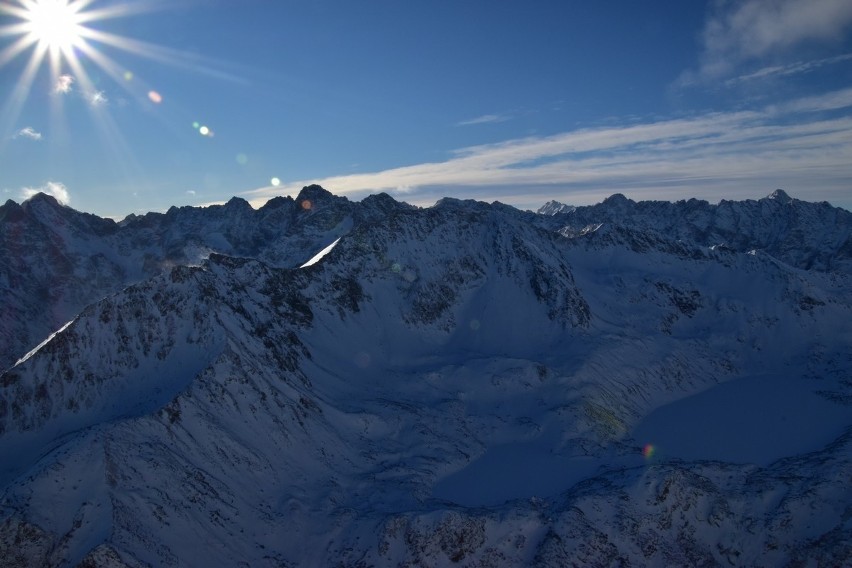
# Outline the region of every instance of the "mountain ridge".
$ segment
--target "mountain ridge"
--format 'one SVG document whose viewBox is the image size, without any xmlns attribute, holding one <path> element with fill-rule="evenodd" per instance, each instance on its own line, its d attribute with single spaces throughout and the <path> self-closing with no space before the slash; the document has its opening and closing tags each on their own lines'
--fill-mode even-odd
<svg viewBox="0 0 852 568">
<path fill-rule="evenodd" d="M 724 245 L 740 252 L 760 250 L 793 266 L 807 270 L 839 271 L 848 273 L 852 267 L 852 241 L 849 236 L 852 225 L 852 212 L 833 207 L 826 202 L 812 203 L 794 199 L 782 190 L 777 190 L 768 196 L 758 200 L 733 201 L 723 200 L 717 205 L 695 199 L 674 202 L 658 201 L 635 202 L 617 193 L 597 205 L 573 208 L 563 213 L 554 207 L 547 226 L 569 235 L 576 233 L 591 225 L 609 222 L 625 227 L 664 233 L 678 239 L 706 246 Z"/>
<path fill-rule="evenodd" d="M 852 464 L 852 354 L 852 281 L 839 262 L 829 271 L 798 268 L 770 254 L 685 240 L 657 228 L 600 217 L 601 209 L 548 217 L 493 205 L 449 199 L 423 210 L 380 195 L 356 204 L 314 188 L 300 198 L 277 201 L 264 212 L 271 224 L 242 231 L 223 221 L 249 212 L 238 200 L 204 215 L 191 207 L 128 222 L 138 228 L 124 260 L 145 261 L 132 247 L 155 241 L 166 263 L 145 247 L 154 274 L 90 302 L 40 348 L 0 375 L 0 454 L 17 456 L 0 475 L 0 565 L 147 565 L 414 565 L 535 566 L 633 564 L 704 565 L 806 562 L 842 563 L 852 558 L 848 472 Z M 696 443 L 699 457 L 679 455 L 677 433 L 687 437 L 690 424 L 650 420 L 661 410 L 685 408 L 698 419 L 689 401 L 728 385 L 739 385 L 753 412 L 717 411 L 696 426 L 733 444 L 770 445 L 758 426 L 763 421 L 802 438 L 764 451 L 759 461 L 738 461 L 734 452 Z M 339 238 L 322 260 L 301 269 L 297 266 Z M 89 236 L 66 231 L 59 236 L 92 247 Z M 795 415 L 783 409 L 792 400 L 803 410 Z"/>
<path fill-rule="evenodd" d="M 3 232 L 0 283 L 6 282 L 8 318 L 21 322 L 11 330 L 0 329 L 0 367 L 8 366 L 93 300 L 155 275 L 172 264 L 196 264 L 211 252 L 259 258 L 275 266 L 297 267 L 357 224 L 378 220 L 394 210 L 417 210 L 382 193 L 353 203 L 318 186 L 306 186 L 296 198 L 275 198 L 256 211 L 240 198 L 210 208 L 172 207 L 165 213 L 129 216 L 118 223 L 60 205 L 53 197 L 41 193 L 20 205 L 10 200 L 0 208 L 0 228 Z M 783 198 L 741 202 L 722 201 L 717 207 L 698 200 L 676 202 L 634 202 L 617 194 L 600 204 L 534 216 L 509 208 L 504 211 L 527 218 L 537 225 L 570 237 L 606 223 L 707 246 L 723 244 L 740 252 L 756 250 L 803 269 L 852 273 L 852 213 L 822 204 L 802 202 L 783 194 Z M 487 204 L 441 200 L 434 208 L 450 206 L 475 209 Z M 20 289 L 31 290 L 35 299 L 18 298 Z M 747 219 L 755 218 L 755 229 L 747 230 Z M 65 291 L 53 282 L 71 282 Z M 788 210 L 788 214 L 779 216 L 778 210 Z M 37 310 L 33 305 L 48 304 Z"/>
</svg>

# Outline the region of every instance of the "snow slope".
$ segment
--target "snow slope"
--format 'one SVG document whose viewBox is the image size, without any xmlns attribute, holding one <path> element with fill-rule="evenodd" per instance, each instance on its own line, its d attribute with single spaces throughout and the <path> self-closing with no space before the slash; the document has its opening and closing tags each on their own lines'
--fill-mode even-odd
<svg viewBox="0 0 852 568">
<path fill-rule="evenodd" d="M 275 198 L 256 211 L 245 200 L 234 198 L 223 206 L 172 208 L 164 214 L 131 215 L 119 223 L 76 211 L 60 204 L 50 196 L 39 194 L 20 205 L 10 200 L 0 207 L 0 286 L 4 299 L 0 314 L 0 368 L 7 368 L 87 306 L 130 285 L 168 271 L 173 266 L 197 265 L 212 253 L 260 259 L 273 266 L 293 268 L 305 263 L 315 252 L 350 230 L 353 224 L 383 215 L 386 207 L 410 207 L 373 198 L 357 204 L 335 196 L 317 186 L 308 186 L 295 198 Z"/>
<path fill-rule="evenodd" d="M 558 231 L 551 219 L 502 206 L 445 199 L 429 209 L 414 209 L 382 195 L 337 210 L 316 187 L 303 196 L 326 219 L 297 238 L 309 243 L 292 264 L 267 261 L 285 254 L 271 245 L 252 258 L 212 253 L 194 266 L 176 266 L 90 305 L 32 355 L 0 376 L 0 566 L 141 565 L 361 566 L 770 565 L 805 563 L 840 565 L 852 561 L 852 410 L 852 279 L 843 270 L 805 270 L 771 254 L 710 245 L 631 222 L 600 221 L 584 231 Z M 297 269 L 335 239 L 340 240 L 315 262 Z"/>
</svg>

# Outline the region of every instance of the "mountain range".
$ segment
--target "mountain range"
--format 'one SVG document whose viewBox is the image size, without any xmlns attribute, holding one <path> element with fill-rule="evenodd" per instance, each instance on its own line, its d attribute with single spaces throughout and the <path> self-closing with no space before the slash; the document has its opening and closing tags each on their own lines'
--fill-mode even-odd
<svg viewBox="0 0 852 568">
<path fill-rule="evenodd" d="M 75 211 L 44 194 L 0 206 L 0 357 L 0 566 L 287 566 L 844 565 L 852 561 L 852 215 L 828 204 L 795 200 L 781 190 L 756 201 L 635 202 L 617 194 L 592 207 L 570 207 L 552 201 L 535 214 L 505 205 L 447 199 L 421 209 L 379 193 L 356 203 L 311 185 L 294 198 L 275 198 L 257 211 L 238 197 L 221 206 L 180 208 L 114 221 Z"/>
</svg>

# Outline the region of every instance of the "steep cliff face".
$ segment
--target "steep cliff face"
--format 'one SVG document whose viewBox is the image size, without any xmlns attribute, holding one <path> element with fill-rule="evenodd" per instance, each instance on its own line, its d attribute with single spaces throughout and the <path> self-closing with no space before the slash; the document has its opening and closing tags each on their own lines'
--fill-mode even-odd
<svg viewBox="0 0 852 568">
<path fill-rule="evenodd" d="M 449 198 L 428 209 L 416 209 L 379 195 L 354 205 L 313 186 L 294 200 L 277 200 L 254 212 L 236 201 L 213 211 L 189 209 L 102 225 L 103 240 L 137 227 L 125 258 L 139 258 L 141 243 L 161 238 L 154 251 L 172 250 L 155 275 L 92 303 L 69 318 L 69 323 L 0 376 L 0 455 L 11 456 L 0 469 L 0 565 L 95 566 L 271 565 L 560 566 L 573 564 L 700 565 L 850 561 L 852 367 L 852 282 L 836 261 L 830 270 L 802 270 L 767 252 L 715 246 L 639 222 L 578 218 L 576 231 L 557 218 Z M 187 243 L 218 243 L 218 250 L 191 260 L 179 232 Z M 335 245 L 314 264 L 298 267 L 339 237 Z M 267 218 L 246 229 L 246 219 Z M 281 226 L 262 237 L 262 227 Z"/>
</svg>

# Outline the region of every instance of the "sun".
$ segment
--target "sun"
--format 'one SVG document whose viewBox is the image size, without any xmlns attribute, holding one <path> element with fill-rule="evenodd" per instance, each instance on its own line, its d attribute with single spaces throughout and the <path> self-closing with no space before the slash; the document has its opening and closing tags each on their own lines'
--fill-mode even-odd
<svg viewBox="0 0 852 568">
<path fill-rule="evenodd" d="M 48 54 L 52 65 L 57 65 L 64 60 L 69 61 L 75 58 L 75 50 L 88 48 L 85 38 L 94 33 L 82 24 L 92 20 L 92 14 L 83 10 L 93 0 L 28 0 L 6 1 L 0 0 L 0 16 L 10 16 L 17 21 L 9 25 L 0 26 L 0 36 L 18 36 L 17 40 L 0 52 L 0 67 L 32 47 L 31 66 L 37 67 Z"/>
<path fill-rule="evenodd" d="M 102 24 L 106 21 L 161 9 L 163 4 L 155 0 L 0 0 L 0 70 L 12 61 L 23 57 L 27 61 L 11 91 L 5 94 L 5 103 L 0 111 L 0 140 L 5 139 L 3 132 L 12 130 L 39 73 L 47 65 L 50 74 L 53 109 L 59 109 L 64 95 L 78 95 L 87 101 L 92 109 L 103 108 L 107 100 L 101 86 L 92 79 L 92 70 L 99 76 L 106 75 L 136 98 L 147 98 L 148 92 L 138 80 L 131 84 L 126 78 L 129 74 L 129 70 L 111 58 L 103 48 L 111 48 L 158 60 L 168 59 L 170 52 L 156 46 L 110 33 L 93 24 Z M 106 120 L 106 112 L 100 112 L 101 117 Z"/>
<path fill-rule="evenodd" d="M 58 129 L 62 126 L 64 109 L 63 99 L 85 100 L 104 135 L 109 138 L 111 147 L 121 147 L 120 130 L 111 117 L 107 89 L 120 88 L 122 105 L 135 100 L 140 105 L 160 105 L 164 99 L 146 78 L 128 65 L 112 58 L 109 52 L 118 52 L 131 56 L 129 61 L 139 64 L 139 58 L 221 78 L 234 79 L 231 75 L 219 70 L 220 62 L 107 31 L 111 20 L 133 17 L 172 9 L 186 0 L 0 0 L 0 84 L 12 87 L 0 91 L 0 152 L 11 137 L 10 133 L 20 130 L 17 121 L 26 105 L 43 104 L 44 96 L 30 97 L 34 84 L 44 89 L 43 93 L 49 93 L 50 115 Z M 7 64 L 24 61 L 17 80 L 5 77 Z M 46 86 L 43 77 L 49 73 L 50 83 Z"/>
<path fill-rule="evenodd" d="M 50 69 L 54 93 L 68 94 L 74 84 L 79 93 L 94 95 L 99 92 L 88 71 L 95 70 L 101 75 L 106 74 L 125 90 L 130 90 L 138 84 L 140 93 L 130 92 L 143 100 L 150 100 L 150 89 L 143 89 L 140 81 L 130 82 L 127 78 L 137 75 L 111 58 L 106 52 L 111 49 L 170 65 L 219 76 L 224 75 L 214 68 L 208 68 L 206 58 L 108 32 L 102 28 L 106 21 L 169 9 L 181 1 L 145 0 L 0 0 L 0 70 L 12 61 L 29 54 L 29 58 L 12 92 L 8 94 L 6 108 L 0 111 L 0 123 L 4 113 L 7 118 L 14 115 L 28 95 L 36 76 L 46 63 Z M 97 102 L 95 98 L 90 97 L 90 102 Z"/>
<path fill-rule="evenodd" d="M 72 52 L 73 48 L 80 46 L 86 30 L 81 24 L 84 18 L 80 15 L 81 4 L 70 2 L 66 0 L 37 0 L 25 4 L 24 27 L 31 40 L 52 52 L 60 51 L 67 55 Z"/>
</svg>

